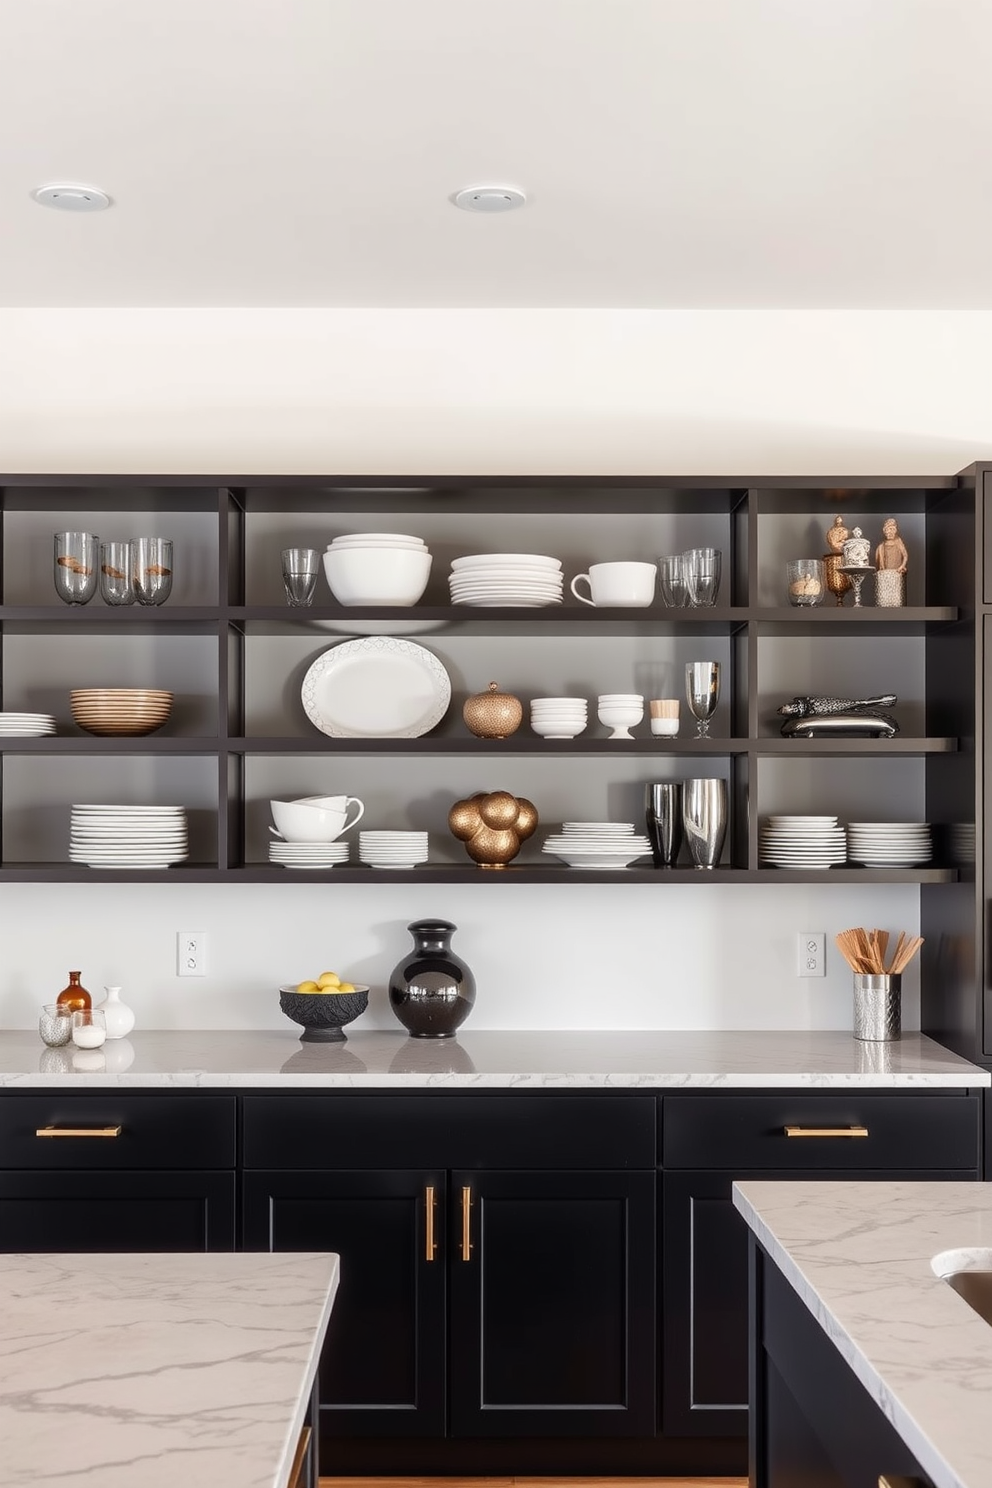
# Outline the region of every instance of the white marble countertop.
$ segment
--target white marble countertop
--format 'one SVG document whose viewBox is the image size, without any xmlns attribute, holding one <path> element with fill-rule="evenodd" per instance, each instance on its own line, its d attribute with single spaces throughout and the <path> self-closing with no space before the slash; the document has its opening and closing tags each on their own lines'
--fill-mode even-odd
<svg viewBox="0 0 992 1488">
<path fill-rule="evenodd" d="M 0 1482 L 7 1488 L 17 1485 L 106 1488 L 286 1488 L 339 1278 L 334 1254 L 291 1254 L 127 1255 L 0 1255 Z"/>
<path fill-rule="evenodd" d="M 992 1329 L 934 1272 L 931 1261 L 949 1249 L 986 1252 L 971 1265 L 992 1269 L 992 1186 L 983 1183 L 749 1182 L 734 1184 L 734 1202 L 765 1249 L 939 1488 L 992 1488 Z"/>
<path fill-rule="evenodd" d="M 560 1089 L 627 1088 L 689 1089 L 732 1088 L 927 1088 L 988 1086 L 991 1074 L 918 1034 L 906 1034 L 898 1042 L 868 1045 L 843 1032 L 717 1031 L 683 1032 L 461 1032 L 455 1040 L 416 1040 L 400 1032 L 353 1032 L 344 1043 L 301 1043 L 295 1030 L 280 1031 L 135 1032 L 128 1040 L 108 1041 L 103 1050 L 45 1049 L 35 1032 L 0 1032 L 0 1088 L 40 1088 L 77 1083 L 82 1087 L 291 1088 L 295 1087 L 386 1088 L 419 1087 Z"/>
</svg>

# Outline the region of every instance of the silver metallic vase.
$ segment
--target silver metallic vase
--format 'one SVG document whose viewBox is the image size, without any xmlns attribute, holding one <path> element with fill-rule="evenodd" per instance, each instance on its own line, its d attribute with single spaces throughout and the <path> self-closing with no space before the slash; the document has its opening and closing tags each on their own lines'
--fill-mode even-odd
<svg viewBox="0 0 992 1488">
<path fill-rule="evenodd" d="M 662 783 L 650 783 L 645 786 L 645 813 L 647 830 L 652 846 L 652 853 L 655 867 L 675 867 L 683 841 L 683 782 Z"/>
<path fill-rule="evenodd" d="M 697 778 L 684 781 L 683 793 L 683 820 L 686 843 L 694 865 L 698 869 L 711 869 L 719 863 L 726 835 L 728 807 L 726 781 L 718 778 Z"/>
</svg>

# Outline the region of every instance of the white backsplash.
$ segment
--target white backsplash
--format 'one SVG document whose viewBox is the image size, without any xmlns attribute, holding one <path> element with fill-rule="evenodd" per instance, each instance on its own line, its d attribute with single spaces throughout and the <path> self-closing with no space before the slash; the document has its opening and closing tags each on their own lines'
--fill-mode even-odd
<svg viewBox="0 0 992 1488">
<path fill-rule="evenodd" d="M 331 969 L 372 986 L 370 1008 L 355 1028 L 397 1028 L 385 992 L 390 971 L 412 945 L 406 924 L 427 915 L 449 919 L 459 927 L 451 944 L 477 975 L 478 998 L 470 1020 L 473 1030 L 546 1029 L 850 1029 L 852 976 L 832 942 L 836 931 L 856 924 L 919 933 L 919 891 L 914 885 L 614 884 L 520 884 L 486 881 L 461 885 L 374 882 L 367 885 L 304 882 L 287 874 L 285 884 L 234 884 L 6 885 L 0 896 L 3 955 L 0 971 L 0 1027 L 33 1028 L 41 1002 L 52 1000 L 75 968 L 97 1001 L 105 984 L 117 984 L 137 1017 L 137 1029 L 284 1028 L 276 987 Z M 796 974 L 796 937 L 804 929 L 827 932 L 827 976 L 801 980 Z M 206 933 L 206 977 L 181 979 L 176 973 L 176 934 L 180 930 Z M 903 1027 L 919 1028 L 919 961 L 903 977 Z"/>
</svg>

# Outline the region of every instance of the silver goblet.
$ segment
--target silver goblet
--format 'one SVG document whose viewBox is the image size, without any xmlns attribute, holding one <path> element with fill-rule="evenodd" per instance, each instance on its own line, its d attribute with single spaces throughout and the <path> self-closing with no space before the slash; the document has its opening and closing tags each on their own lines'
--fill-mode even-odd
<svg viewBox="0 0 992 1488">
<path fill-rule="evenodd" d="M 709 721 L 715 711 L 719 699 L 720 685 L 720 663 L 713 661 L 686 663 L 686 694 L 688 706 L 697 723 L 696 738 L 709 736 Z"/>
</svg>

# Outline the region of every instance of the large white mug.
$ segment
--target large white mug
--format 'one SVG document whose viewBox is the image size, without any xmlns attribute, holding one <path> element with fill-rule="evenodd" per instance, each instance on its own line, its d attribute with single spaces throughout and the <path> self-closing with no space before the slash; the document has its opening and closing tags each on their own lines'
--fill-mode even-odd
<svg viewBox="0 0 992 1488">
<path fill-rule="evenodd" d="M 656 564 L 636 561 L 611 561 L 592 565 L 587 573 L 580 573 L 572 579 L 570 587 L 574 597 L 584 603 L 597 607 L 610 606 L 644 607 L 653 602 L 657 569 Z M 591 598 L 580 593 L 575 586 L 584 580 L 589 586 Z"/>
<path fill-rule="evenodd" d="M 356 824 L 364 812 L 364 804 L 357 798 L 340 797 L 342 801 L 357 809 L 349 821 L 347 808 L 324 807 L 298 801 L 292 802 L 270 801 L 270 807 L 275 825 L 275 834 L 291 842 L 332 842 Z"/>
</svg>

